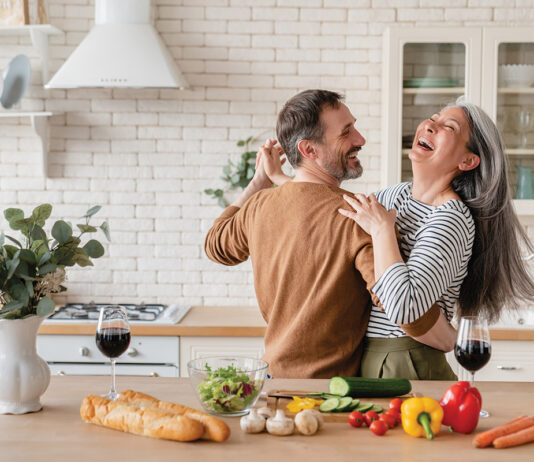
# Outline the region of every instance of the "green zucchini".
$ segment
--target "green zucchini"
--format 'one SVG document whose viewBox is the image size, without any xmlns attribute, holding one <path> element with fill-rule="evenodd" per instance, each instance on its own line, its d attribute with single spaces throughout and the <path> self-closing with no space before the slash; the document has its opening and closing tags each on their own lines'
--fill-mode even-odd
<svg viewBox="0 0 534 462">
<path fill-rule="evenodd" d="M 329 392 L 336 395 L 343 396 L 350 396 L 354 398 L 367 397 L 392 397 L 404 395 L 411 391 L 411 384 L 407 379 L 401 378 L 374 378 L 352 377 L 332 377 L 329 383 Z"/>
</svg>

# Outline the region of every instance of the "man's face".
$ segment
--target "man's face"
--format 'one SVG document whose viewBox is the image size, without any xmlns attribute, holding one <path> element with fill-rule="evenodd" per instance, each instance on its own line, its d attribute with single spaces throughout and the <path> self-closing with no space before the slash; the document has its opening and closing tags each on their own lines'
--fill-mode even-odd
<svg viewBox="0 0 534 462">
<path fill-rule="evenodd" d="M 316 143 L 317 157 L 317 163 L 329 174 L 340 182 L 345 180 L 357 178 L 361 176 L 363 169 L 357 157 L 358 152 L 367 140 L 356 130 L 355 125 L 356 120 L 346 105 L 341 102 L 337 108 L 325 107 L 322 111 L 320 117 L 322 123 L 325 128 L 324 132 L 323 141 Z"/>
</svg>

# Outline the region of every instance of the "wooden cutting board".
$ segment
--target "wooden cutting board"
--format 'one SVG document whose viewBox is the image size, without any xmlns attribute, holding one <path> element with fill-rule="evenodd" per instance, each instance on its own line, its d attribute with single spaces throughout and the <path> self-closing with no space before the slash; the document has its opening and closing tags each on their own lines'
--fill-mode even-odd
<svg viewBox="0 0 534 462">
<path fill-rule="evenodd" d="M 289 412 L 286 407 L 288 403 L 293 400 L 290 398 L 267 396 L 267 407 L 268 407 L 274 410 L 283 409 L 287 416 L 293 417 L 297 414 Z M 321 413 L 325 422 L 342 423 L 347 423 L 348 416 L 350 412 L 331 412 L 329 413 Z M 360 403 L 372 403 L 382 407 L 386 412 L 392 398 L 387 398 L 379 397 L 373 398 L 361 398 Z M 268 395 L 280 395 L 306 397 L 307 393 L 312 393 L 312 391 L 292 390 L 271 390 Z M 407 394 L 400 397 L 406 399 L 414 396 L 413 391 Z M 318 411 L 318 406 L 315 407 Z"/>
</svg>

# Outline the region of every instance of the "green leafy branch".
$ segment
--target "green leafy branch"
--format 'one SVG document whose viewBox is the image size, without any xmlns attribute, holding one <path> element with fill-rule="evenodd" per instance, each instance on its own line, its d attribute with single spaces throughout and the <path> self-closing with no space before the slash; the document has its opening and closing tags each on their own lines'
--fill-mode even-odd
<svg viewBox="0 0 534 462">
<path fill-rule="evenodd" d="M 205 189 L 204 193 L 216 199 L 219 206 L 223 208 L 227 207 L 228 203 L 224 196 L 228 191 L 240 188 L 243 189 L 249 184 L 253 177 L 255 172 L 256 155 L 256 151 L 251 151 L 249 145 L 254 138 L 251 136 L 244 140 L 240 140 L 235 144 L 239 147 L 244 147 L 245 151 L 241 155 L 240 159 L 236 164 L 230 160 L 223 168 L 223 175 L 221 178 L 226 184 L 225 188 L 213 189 Z"/>
<path fill-rule="evenodd" d="M 91 258 L 99 258 L 104 255 L 104 248 L 98 240 L 90 238 L 85 245 L 81 246 L 83 235 L 97 232 L 99 228 L 110 242 L 109 224 L 105 220 L 98 228 L 89 224 L 90 220 L 102 207 L 98 206 L 91 207 L 83 217 L 85 222 L 76 225 L 80 233 L 75 236 L 71 225 L 63 220 L 55 221 L 51 231 L 52 238 L 48 237 L 44 229 L 45 222 L 51 216 L 52 208 L 51 204 L 42 204 L 34 209 L 30 217 L 25 217 L 21 209 L 9 208 L 4 211 L 4 215 L 11 229 L 18 231 L 22 234 L 21 242 L 13 237 L 0 233 L 0 304 L 0 318 L 22 318 L 33 315 L 45 316 L 54 310 L 54 302 L 48 295 L 66 290 L 61 284 L 65 279 L 65 267 L 77 265 L 82 267 L 93 265 Z M 6 244 L 7 239 L 13 244 Z"/>
</svg>

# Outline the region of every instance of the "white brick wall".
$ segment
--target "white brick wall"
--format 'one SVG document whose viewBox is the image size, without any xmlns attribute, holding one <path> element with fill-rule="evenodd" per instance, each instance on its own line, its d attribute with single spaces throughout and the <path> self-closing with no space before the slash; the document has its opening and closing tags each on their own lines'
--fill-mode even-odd
<svg viewBox="0 0 534 462">
<path fill-rule="evenodd" d="M 28 212 L 40 202 L 47 201 L 54 205 L 53 217 L 74 221 L 96 202 L 104 207 L 95 220 L 109 219 L 113 241 L 106 245 L 106 257 L 96 261 L 94 268 L 69 268 L 68 293 L 61 296 L 61 301 L 151 301 L 227 305 L 255 305 L 250 262 L 228 268 L 212 263 L 203 254 L 203 239 L 209 226 L 222 210 L 203 193 L 204 188 L 221 186 L 221 169 L 229 158 L 238 159 L 237 140 L 251 135 L 261 140 L 274 135 L 273 126 L 282 103 L 299 90 L 318 86 L 343 91 L 367 141 L 363 162 L 367 170 L 361 180 L 346 183 L 349 189 L 371 192 L 379 187 L 380 167 L 381 35 L 386 26 L 396 23 L 423 25 L 531 25 L 534 18 L 533 0 L 152 0 L 158 29 L 191 85 L 189 90 L 43 90 L 40 80 L 40 63 L 27 37 L 0 36 L 0 69 L 17 53 L 29 54 L 34 71 L 31 86 L 20 107 L 24 110 L 48 110 L 59 113 L 51 118 L 49 165 L 50 179 L 41 178 L 39 143 L 26 119 L 3 119 L 0 128 L 0 205 L 4 208 L 18 206 Z M 55 72 L 93 25 L 93 0 L 48 0 L 50 22 L 64 31 L 66 35 L 50 37 L 50 67 Z M 534 219 L 524 219 L 530 233 L 534 236 Z M 6 222 L 0 221 L 1 229 L 6 229 Z"/>
</svg>

